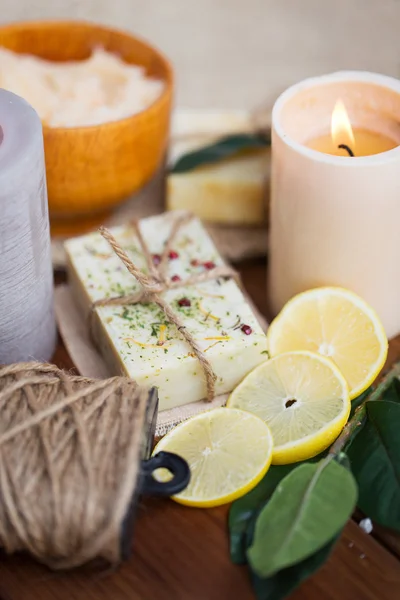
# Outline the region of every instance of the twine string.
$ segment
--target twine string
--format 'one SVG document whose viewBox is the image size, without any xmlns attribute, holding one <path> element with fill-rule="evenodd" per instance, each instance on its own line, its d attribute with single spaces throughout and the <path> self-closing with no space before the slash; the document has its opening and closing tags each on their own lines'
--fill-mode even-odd
<svg viewBox="0 0 400 600">
<path fill-rule="evenodd" d="M 21 550 L 29 551 L 39 560 L 54 569 L 71 568 L 85 563 L 100 556 L 113 564 L 121 560 L 121 538 L 122 526 L 136 488 L 142 449 L 147 401 L 147 391 L 140 388 L 129 378 L 115 377 L 101 382 L 64 373 L 55 366 L 31 363 L 0 367 L 0 546 L 10 553 Z"/>
</svg>

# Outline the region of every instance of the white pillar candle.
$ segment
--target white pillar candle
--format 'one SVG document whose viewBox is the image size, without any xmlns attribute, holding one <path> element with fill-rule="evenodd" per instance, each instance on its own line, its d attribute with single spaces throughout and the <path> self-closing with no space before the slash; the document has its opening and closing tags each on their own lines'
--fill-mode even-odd
<svg viewBox="0 0 400 600">
<path fill-rule="evenodd" d="M 51 258 L 43 142 L 41 121 L 33 108 L 21 98 L 0 88 L 0 291 L 0 364 L 32 360 L 50 360 L 55 347 L 56 333 L 53 305 L 53 280 Z"/>
<path fill-rule="evenodd" d="M 400 263 L 399 259 L 400 195 L 400 82 L 389 77 L 363 72 L 339 72 L 331 75 L 310 79 L 292 87 L 282 94 L 275 103 L 272 116 L 272 184 L 269 280 L 269 297 L 272 310 L 276 314 L 293 295 L 307 289 L 323 285 L 343 286 L 358 293 L 375 308 L 382 320 L 389 337 L 400 333 Z M 332 111 L 340 98 L 348 111 L 350 122 L 355 131 L 355 157 L 327 154 L 331 150 L 318 151 L 308 146 L 326 147 L 320 136 L 330 133 Z M 393 141 L 393 149 L 382 152 L 381 140 L 375 143 L 375 134 Z M 366 156 L 357 156 L 357 131 L 361 130 L 360 143 L 368 139 L 360 153 L 371 152 Z"/>
</svg>

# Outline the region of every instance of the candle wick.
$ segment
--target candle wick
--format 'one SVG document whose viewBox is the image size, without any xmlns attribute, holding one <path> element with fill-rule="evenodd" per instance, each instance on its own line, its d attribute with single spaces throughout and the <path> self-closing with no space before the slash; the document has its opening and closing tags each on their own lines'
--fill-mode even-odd
<svg viewBox="0 0 400 600">
<path fill-rule="evenodd" d="M 353 152 L 349 146 L 345 144 L 342 144 L 338 145 L 339 150 L 340 149 L 343 149 L 347 151 L 350 157 L 354 157 L 354 153 Z"/>
</svg>

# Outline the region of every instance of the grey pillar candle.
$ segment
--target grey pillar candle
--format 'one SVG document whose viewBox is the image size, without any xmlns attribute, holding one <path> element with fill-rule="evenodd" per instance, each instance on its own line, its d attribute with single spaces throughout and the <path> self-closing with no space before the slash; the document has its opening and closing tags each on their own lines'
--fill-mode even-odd
<svg viewBox="0 0 400 600">
<path fill-rule="evenodd" d="M 21 98 L 0 88 L 0 319 L 0 364 L 32 360 L 49 361 L 55 348 L 56 332 L 53 304 L 53 281 L 47 199 L 42 128 L 40 120 L 33 108 Z"/>
</svg>

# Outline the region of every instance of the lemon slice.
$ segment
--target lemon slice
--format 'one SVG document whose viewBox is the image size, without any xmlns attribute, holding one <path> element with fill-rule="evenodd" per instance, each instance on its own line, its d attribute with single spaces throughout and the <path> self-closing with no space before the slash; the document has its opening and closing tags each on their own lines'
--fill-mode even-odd
<svg viewBox="0 0 400 600">
<path fill-rule="evenodd" d="M 234 409 L 218 408 L 198 415 L 182 423 L 162 438 L 155 448 L 154 453 L 161 451 L 173 452 L 181 456 L 188 462 L 191 472 L 191 479 L 187 488 L 172 498 L 178 502 L 189 506 L 206 507 L 218 506 L 234 500 L 250 491 L 262 478 L 271 464 L 273 442 L 269 428 L 263 420 L 249 413 Z M 163 468 L 153 474 L 159 480 L 169 479 L 167 473 Z"/>
<path fill-rule="evenodd" d="M 276 464 L 286 464 L 308 459 L 318 454 L 328 447 L 338 436 L 350 414 L 350 402 L 347 382 L 339 370 L 331 360 L 314 353 L 303 351 L 282 354 L 260 365 L 251 372 L 232 393 L 228 401 L 228 406 L 248 411 L 263 419 L 268 425 L 271 431 L 274 443 L 272 462 Z"/>
<path fill-rule="evenodd" d="M 328 287 L 314 289 L 298 295 L 288 302 L 269 328 L 268 337 L 269 354 L 273 357 L 284 352 L 299 350 L 310 350 L 331 358 L 339 368 L 349 384 L 351 399 L 355 398 L 371 385 L 384 365 L 387 356 L 388 344 L 386 334 L 378 316 L 368 304 L 355 294 L 345 289 Z"/>
</svg>

